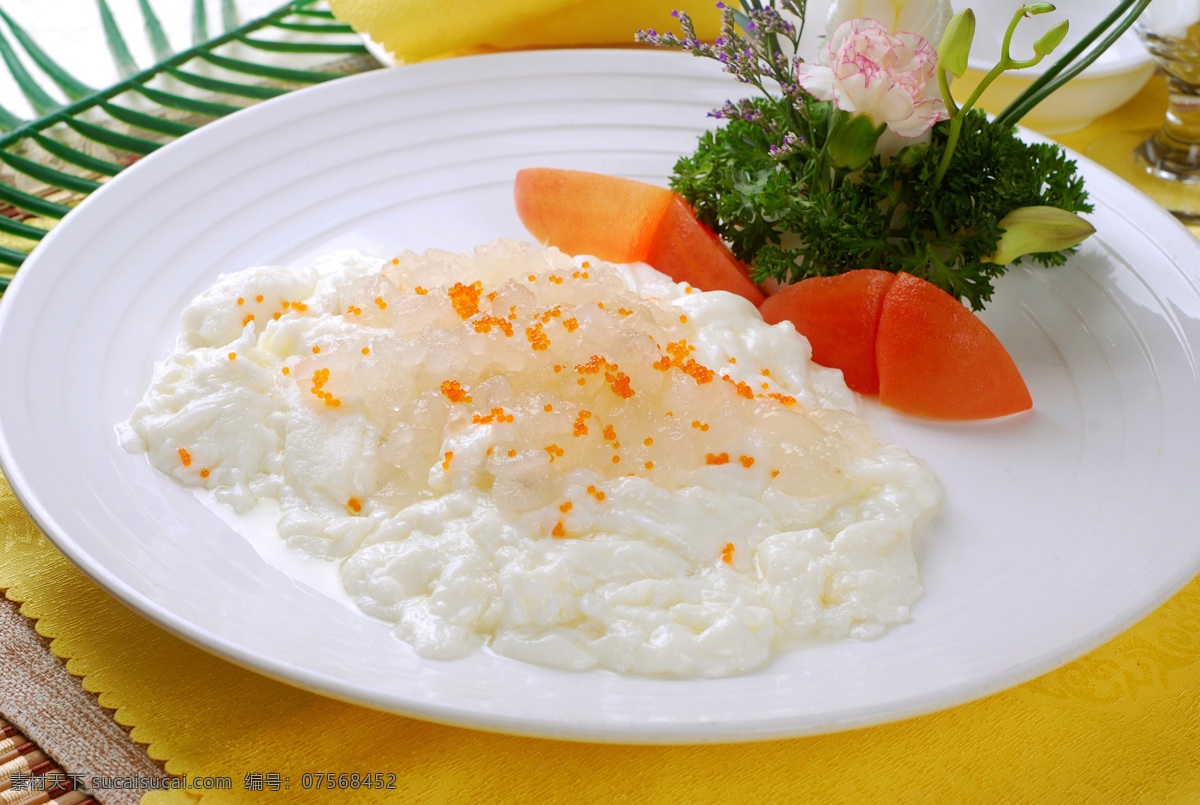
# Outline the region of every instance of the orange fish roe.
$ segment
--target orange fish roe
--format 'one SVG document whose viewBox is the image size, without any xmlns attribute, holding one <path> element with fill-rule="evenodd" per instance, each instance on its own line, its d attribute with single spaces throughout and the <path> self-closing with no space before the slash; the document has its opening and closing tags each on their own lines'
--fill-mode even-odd
<svg viewBox="0 0 1200 805">
<path fill-rule="evenodd" d="M 738 396 L 748 399 L 754 399 L 755 395 L 751 387 L 747 384 L 741 381 L 734 381 L 729 375 L 725 375 L 722 379 L 734 385 Z"/>
<path fill-rule="evenodd" d="M 355 305 L 350 305 L 347 309 L 347 314 L 357 315 L 361 315 L 362 313 L 361 308 Z"/>
<path fill-rule="evenodd" d="M 395 265 L 399 265 L 400 261 L 398 257 L 394 257 L 392 260 L 392 264 Z"/>
<path fill-rule="evenodd" d="M 245 300 L 241 297 L 238 297 L 237 302 L 238 306 L 244 305 Z"/>
<path fill-rule="evenodd" d="M 605 498 L 605 493 L 599 490 L 593 485 L 589 485 L 586 491 L 598 501 L 603 501 Z"/>
<path fill-rule="evenodd" d="M 647 470 L 652 470 L 654 467 L 654 462 L 652 461 L 649 461 L 645 462 L 644 467 Z"/>
<path fill-rule="evenodd" d="M 776 400 L 785 405 L 791 405 L 796 403 L 796 398 L 778 393 L 773 393 L 766 396 Z"/>
<path fill-rule="evenodd" d="M 464 285 L 460 282 L 451 287 L 448 293 L 455 310 L 462 319 L 468 319 L 475 315 L 479 312 L 479 301 L 482 291 L 482 284 L 479 280 L 468 286 Z"/>
<path fill-rule="evenodd" d="M 472 397 L 465 392 L 457 380 L 447 380 L 442 383 L 440 389 L 442 394 L 448 398 L 453 403 L 457 403 L 464 402 L 468 403 L 472 401 Z"/>
<path fill-rule="evenodd" d="M 573 424 L 573 434 L 575 437 L 579 437 L 587 435 L 589 431 L 587 426 L 584 420 L 590 417 L 590 412 L 585 410 L 580 412 Z"/>
<path fill-rule="evenodd" d="M 551 532 L 553 537 L 557 538 L 561 538 L 565 537 L 565 530 L 562 521 L 559 521 L 554 527 Z"/>
<path fill-rule="evenodd" d="M 761 370 L 761 375 L 765 377 L 770 377 L 772 376 L 770 370 L 766 368 L 765 368 Z"/>
<path fill-rule="evenodd" d="M 369 355 L 370 353 L 370 348 L 368 347 L 363 347 L 361 350 L 361 354 L 365 355 Z"/>
<path fill-rule="evenodd" d="M 580 278 L 580 272 L 577 270 L 572 273 L 572 277 L 576 279 Z"/>
<path fill-rule="evenodd" d="M 290 303 L 293 310 L 300 312 L 307 311 L 308 308 L 306 304 L 296 301 Z"/>
<path fill-rule="evenodd" d="M 517 453 L 518 452 L 514 449 L 510 449 L 507 453 L 508 457 L 515 457 Z"/>
<path fill-rule="evenodd" d="M 614 372 L 616 373 L 605 372 L 605 379 L 610 385 L 611 390 L 618 396 L 624 399 L 628 399 L 637 393 L 631 388 L 630 382 L 630 378 L 622 372 Z"/>
<path fill-rule="evenodd" d="M 489 302 L 494 302 L 498 295 L 498 292 L 494 291 L 487 294 L 487 298 Z"/>
<path fill-rule="evenodd" d="M 583 364 L 577 364 L 574 369 L 581 374 L 597 374 L 601 371 L 608 365 L 606 360 L 600 356 L 596 355 L 592 355 L 588 362 Z"/>
<path fill-rule="evenodd" d="M 550 444 L 543 449 L 550 455 L 550 462 L 553 463 L 556 457 L 562 457 L 564 454 L 564 450 L 556 444 Z"/>
<path fill-rule="evenodd" d="M 323 391 L 323 386 L 327 382 L 330 375 L 330 371 L 327 367 L 314 372 L 311 391 L 314 395 L 323 400 L 328 407 L 340 407 L 341 401 L 334 398 L 333 394 L 328 392 Z"/>
<path fill-rule="evenodd" d="M 446 451 L 444 454 L 444 459 L 442 464 L 442 468 L 447 471 L 449 470 L 449 466 L 454 454 L 454 451 Z"/>
<path fill-rule="evenodd" d="M 627 316 L 632 315 L 632 311 L 622 307 L 618 309 L 618 313 L 623 316 Z"/>
<path fill-rule="evenodd" d="M 771 471 L 771 477 L 774 478 L 778 477 L 780 473 L 780 471 L 776 469 Z"/>
<path fill-rule="evenodd" d="M 382 310 L 387 309 L 387 304 L 381 297 L 377 297 L 374 301 L 377 306 Z"/>
<path fill-rule="evenodd" d="M 569 512 L 573 507 L 573 503 L 568 500 L 561 504 L 559 508 L 560 512 L 565 513 Z"/>
<path fill-rule="evenodd" d="M 755 459 L 753 457 L 742 455 L 739 460 L 742 465 L 746 468 L 750 468 L 755 463 Z"/>
<path fill-rule="evenodd" d="M 191 462 L 191 455 L 186 449 L 182 447 L 178 449 L 178 454 L 180 458 L 181 462 L 184 467 L 190 466 Z"/>
<path fill-rule="evenodd" d="M 721 560 L 727 564 L 732 565 L 735 546 L 731 543 L 726 543 L 721 552 Z"/>
<path fill-rule="evenodd" d="M 654 441 L 652 437 L 648 437 L 644 439 L 643 444 L 646 446 L 652 446 L 654 442 Z"/>
<path fill-rule="evenodd" d="M 492 327 L 496 327 L 503 331 L 506 337 L 512 337 L 514 333 L 513 327 L 508 320 L 487 314 L 477 318 L 473 324 L 474 328 L 477 333 L 487 333 L 491 331 Z"/>
<path fill-rule="evenodd" d="M 490 414 L 484 415 L 474 414 L 472 420 L 472 424 L 488 424 L 495 422 L 501 423 L 512 422 L 514 418 L 512 414 L 506 414 L 502 407 L 495 407 L 491 409 Z"/>
<path fill-rule="evenodd" d="M 605 426 L 602 432 L 603 438 L 606 440 L 614 440 L 616 437 L 615 429 L 613 425 L 610 424 Z"/>
<path fill-rule="evenodd" d="M 577 319 L 573 318 L 563 319 L 562 325 L 566 328 L 568 332 L 573 332 L 577 329 L 579 325 Z"/>
<path fill-rule="evenodd" d="M 256 296 L 256 302 L 260 303 L 264 301 L 264 295 L 260 294 Z"/>
<path fill-rule="evenodd" d="M 416 286 L 414 292 L 418 295 L 424 295 L 428 294 L 428 290 L 420 286 Z"/>
<path fill-rule="evenodd" d="M 561 372 L 563 368 L 561 364 L 555 364 L 553 368 L 554 373 L 559 373 Z"/>
<path fill-rule="evenodd" d="M 549 275 L 549 281 L 556 284 L 563 284 L 563 278 L 556 275 Z"/>
<path fill-rule="evenodd" d="M 616 455 L 612 456 L 612 461 L 615 465 L 615 463 L 619 463 L 621 459 L 619 455 Z"/>
<path fill-rule="evenodd" d="M 533 350 L 538 351 L 544 351 L 548 350 L 551 342 L 548 336 L 543 332 L 541 322 L 532 327 L 526 329 L 525 334 Z"/>
<path fill-rule="evenodd" d="M 728 357 L 728 362 L 732 364 L 736 364 L 737 362 L 736 358 L 734 357 Z"/>
<path fill-rule="evenodd" d="M 703 385 L 712 382 L 715 377 L 715 372 L 698 363 L 693 359 L 689 358 L 686 363 L 679 367 L 684 373 L 692 377 L 698 385 Z"/>
<path fill-rule="evenodd" d="M 235 352 L 231 352 L 229 353 L 228 354 L 228 358 L 231 362 L 232 361 L 236 359 L 237 355 Z"/>
<path fill-rule="evenodd" d="M 282 374 L 287 375 L 291 374 L 290 373 L 290 368 L 286 366 L 285 365 L 282 369 Z"/>
<path fill-rule="evenodd" d="M 273 319 L 277 321 L 281 318 L 282 313 L 278 311 L 277 311 L 273 313 Z"/>
<path fill-rule="evenodd" d="M 668 371 L 672 365 L 670 358 L 664 355 L 660 360 L 653 363 L 652 367 L 661 371 Z"/>
<path fill-rule="evenodd" d="M 682 323 L 687 323 L 688 319 L 689 318 L 685 315 L 681 315 L 678 320 Z"/>
<path fill-rule="evenodd" d="M 730 461 L 728 453 L 722 453 L 715 455 L 711 453 L 706 454 L 706 464 L 717 466 L 726 464 Z"/>
<path fill-rule="evenodd" d="M 248 314 L 243 320 L 243 327 L 244 327 L 251 322 L 255 320 L 255 316 L 252 314 Z"/>
<path fill-rule="evenodd" d="M 208 478 L 210 475 L 210 470 L 207 468 L 202 468 L 199 474 L 201 478 Z"/>
<path fill-rule="evenodd" d="M 354 512 L 357 513 L 361 512 L 362 508 L 361 502 L 355 497 L 351 497 L 347 502 L 347 507 Z"/>
<path fill-rule="evenodd" d="M 586 269 L 591 267 L 589 261 L 583 261 L 581 264 L 582 268 Z M 586 278 L 586 274 L 585 273 L 584 278 Z"/>
<path fill-rule="evenodd" d="M 535 282 L 536 280 L 536 275 L 532 274 L 528 275 L 528 281 L 531 282 Z"/>
<path fill-rule="evenodd" d="M 544 411 L 547 412 L 552 412 L 553 410 L 553 405 L 549 403 L 547 403 L 544 407 Z"/>
<path fill-rule="evenodd" d="M 561 309 L 561 304 L 545 311 L 536 317 L 544 324 L 548 323 L 551 319 L 561 317 L 562 310 Z"/>
<path fill-rule="evenodd" d="M 313 345 L 312 350 L 313 354 L 319 354 L 321 350 L 319 345 Z"/>
<path fill-rule="evenodd" d="M 709 425 L 698 420 L 693 420 L 691 424 L 692 428 L 698 429 L 706 433 L 709 429 Z"/>
<path fill-rule="evenodd" d="M 765 390 L 769 390 L 771 384 L 764 382 L 762 383 L 761 384 L 761 389 Z"/>
</svg>

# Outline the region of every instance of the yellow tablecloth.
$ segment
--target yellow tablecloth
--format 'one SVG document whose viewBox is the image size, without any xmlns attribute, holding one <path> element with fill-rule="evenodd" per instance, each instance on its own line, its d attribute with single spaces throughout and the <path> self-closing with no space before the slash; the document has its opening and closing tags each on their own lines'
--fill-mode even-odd
<svg viewBox="0 0 1200 805">
<path fill-rule="evenodd" d="M 204 803 L 503 801 L 507 802 L 927 801 L 980 802 L 1089 801 L 1200 802 L 1200 578 L 1131 630 L 1076 662 L 1024 685 L 971 704 L 899 723 L 834 735 L 755 744 L 690 747 L 597 746 L 501 736 L 424 723 L 326 699 L 256 675 L 192 647 L 135 614 L 96 587 L 43 539 L 0 480 L 0 584 L 53 641 L 53 649 L 100 699 L 173 774 L 231 777 L 232 791 L 204 793 Z M 1129 106 L 1062 141 L 1081 150 L 1093 139 L 1136 118 L 1152 123 L 1164 107 L 1164 87 L 1157 81 Z M 396 791 L 301 792 L 298 783 L 305 772 L 394 773 Z M 143 803 L 192 803 L 201 791 L 149 792 Z M 291 791 L 271 791 L 268 774 L 291 778 Z M 247 773 L 267 779 L 263 792 L 246 791 Z"/>
</svg>

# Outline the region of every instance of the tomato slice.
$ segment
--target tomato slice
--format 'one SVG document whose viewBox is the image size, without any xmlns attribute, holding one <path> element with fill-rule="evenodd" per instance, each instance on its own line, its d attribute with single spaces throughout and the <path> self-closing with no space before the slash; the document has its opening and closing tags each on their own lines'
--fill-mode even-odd
<svg viewBox="0 0 1200 805">
<path fill-rule="evenodd" d="M 880 400 L 881 404 L 904 412 L 945 419 L 970 420 L 1014 414 L 1032 407 L 1032 397 L 1012 357 L 988 327 L 960 302 L 927 281 L 901 272 L 884 295 L 876 345 Z"/>
<path fill-rule="evenodd" d="M 675 195 L 652 238 L 645 261 L 677 282 L 686 282 L 703 291 L 726 291 L 740 295 L 756 305 L 762 304 L 765 297 L 750 278 L 748 267 L 737 260 L 717 235 L 697 220 L 694 213 L 682 198 Z"/>
<path fill-rule="evenodd" d="M 610 262 L 645 262 L 653 236 L 675 196 L 670 190 L 634 180 L 581 171 L 546 168 L 528 168 L 517 172 L 514 189 L 517 213 L 528 231 L 542 244 L 556 247 L 570 255 L 588 254 Z"/>
<path fill-rule="evenodd" d="M 895 274 L 881 270 L 861 269 L 830 277 L 810 278 L 785 287 L 767 298 L 759 308 L 763 319 L 772 324 L 788 321 L 812 344 L 812 360 L 819 364 L 842 370 L 847 386 L 858 393 L 874 394 L 879 392 L 879 376 L 876 365 L 876 339 L 884 296 L 895 279 Z"/>
</svg>

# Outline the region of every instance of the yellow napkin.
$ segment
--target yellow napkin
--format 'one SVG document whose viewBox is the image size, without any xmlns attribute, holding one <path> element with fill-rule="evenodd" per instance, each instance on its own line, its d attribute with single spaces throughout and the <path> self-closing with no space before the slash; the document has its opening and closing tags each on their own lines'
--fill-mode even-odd
<svg viewBox="0 0 1200 805">
<path fill-rule="evenodd" d="M 672 30 L 670 11 L 683 8 L 691 15 L 701 39 L 716 38 L 721 18 L 714 2 L 670 0 L 442 0 L 330 0 L 330 7 L 338 17 L 385 46 L 402 61 L 411 62 L 455 52 L 549 46 L 607 45 L 626 46 L 633 44 L 633 33 L 639 29 Z"/>
<path fill-rule="evenodd" d="M 194 648 L 128 610 L 89 581 L 40 536 L 0 477 L 0 587 L 53 639 L 52 648 L 100 699 L 172 773 L 231 779 L 230 790 L 151 792 L 142 805 L 195 803 L 297 803 L 482 802 L 509 803 L 638 802 L 1200 802 L 1200 578 L 1128 632 L 1074 663 L 1027 684 L 974 703 L 908 721 L 845 733 L 757 744 L 666 747 L 587 745 L 495 735 L 419 722 L 323 698 L 256 675 Z M 305 773 L 389 774 L 395 789 L 303 790 Z M 247 774 L 267 781 L 279 774 L 280 790 L 246 790 Z"/>
<path fill-rule="evenodd" d="M 827 736 L 755 744 L 688 747 L 599 746 L 500 736 L 420 722 L 335 701 L 259 676 L 191 646 L 140 617 L 100 590 L 57 552 L 36 530 L 0 477 L 0 586 L 53 642 L 52 648 L 132 733 L 173 773 L 197 777 L 229 777 L 230 790 L 150 792 L 142 803 L 232 803 L 537 802 L 546 805 L 571 802 L 1200 802 L 1200 578 L 1127 633 L 1086 656 L 1046 676 L 983 700 L 901 723 Z M 331 0 L 336 11 L 410 60 L 466 49 L 527 45 L 626 42 L 635 27 L 662 27 L 674 2 L 530 0 L 488 3 Z M 395 789 L 304 790 L 304 774 L 382 774 Z M 1077 149 L 1115 126 L 1154 122 L 1163 107 L 1142 97 L 1133 121 L 1127 107 L 1070 139 Z M 707 1 L 677 4 L 700 15 L 712 5 Z M 1163 95 L 1161 80 L 1146 92 Z"/>
</svg>

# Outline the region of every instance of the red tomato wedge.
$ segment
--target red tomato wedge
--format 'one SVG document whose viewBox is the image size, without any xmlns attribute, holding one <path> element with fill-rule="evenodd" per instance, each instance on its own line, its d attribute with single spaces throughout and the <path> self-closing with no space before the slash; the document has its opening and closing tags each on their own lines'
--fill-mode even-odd
<svg viewBox="0 0 1200 805">
<path fill-rule="evenodd" d="M 694 213 L 682 199 L 667 189 L 628 179 L 580 171 L 546 168 L 527 168 L 517 173 L 514 190 L 517 212 L 526 228 L 539 241 L 572 255 L 589 254 L 610 262 L 645 262 L 679 282 L 686 282 L 703 291 L 724 290 L 739 294 L 757 305 L 763 302 L 764 296 L 750 279 L 748 269 L 736 259 L 716 234 L 697 221 Z"/>
<path fill-rule="evenodd" d="M 899 273 L 884 297 L 879 322 L 876 349 L 881 404 L 908 413 L 946 419 L 968 420 L 998 417 L 1030 409 L 1033 401 L 1014 361 L 996 336 L 971 312 L 958 301 L 931 283 L 905 273 Z"/>
<path fill-rule="evenodd" d="M 675 195 L 669 190 L 633 180 L 582 171 L 546 168 L 528 168 L 517 172 L 514 189 L 517 213 L 528 230 L 539 242 L 556 247 L 570 255 L 589 254 L 611 262 L 645 262 L 655 232 Z"/>
<path fill-rule="evenodd" d="M 703 291 L 726 291 L 742 296 L 757 306 L 766 298 L 750 278 L 748 269 L 736 258 L 715 233 L 696 220 L 695 214 L 682 198 L 675 196 L 652 238 L 645 262 L 678 282 L 686 282 Z"/>
<path fill-rule="evenodd" d="M 783 288 L 766 299 L 759 308 L 764 321 L 773 325 L 788 320 L 812 345 L 812 359 L 823 366 L 841 369 L 847 386 L 858 393 L 879 394 L 880 384 L 876 361 L 876 339 L 884 297 L 896 277 L 893 273 L 871 269 L 861 269 L 830 277 L 810 278 Z"/>
</svg>

